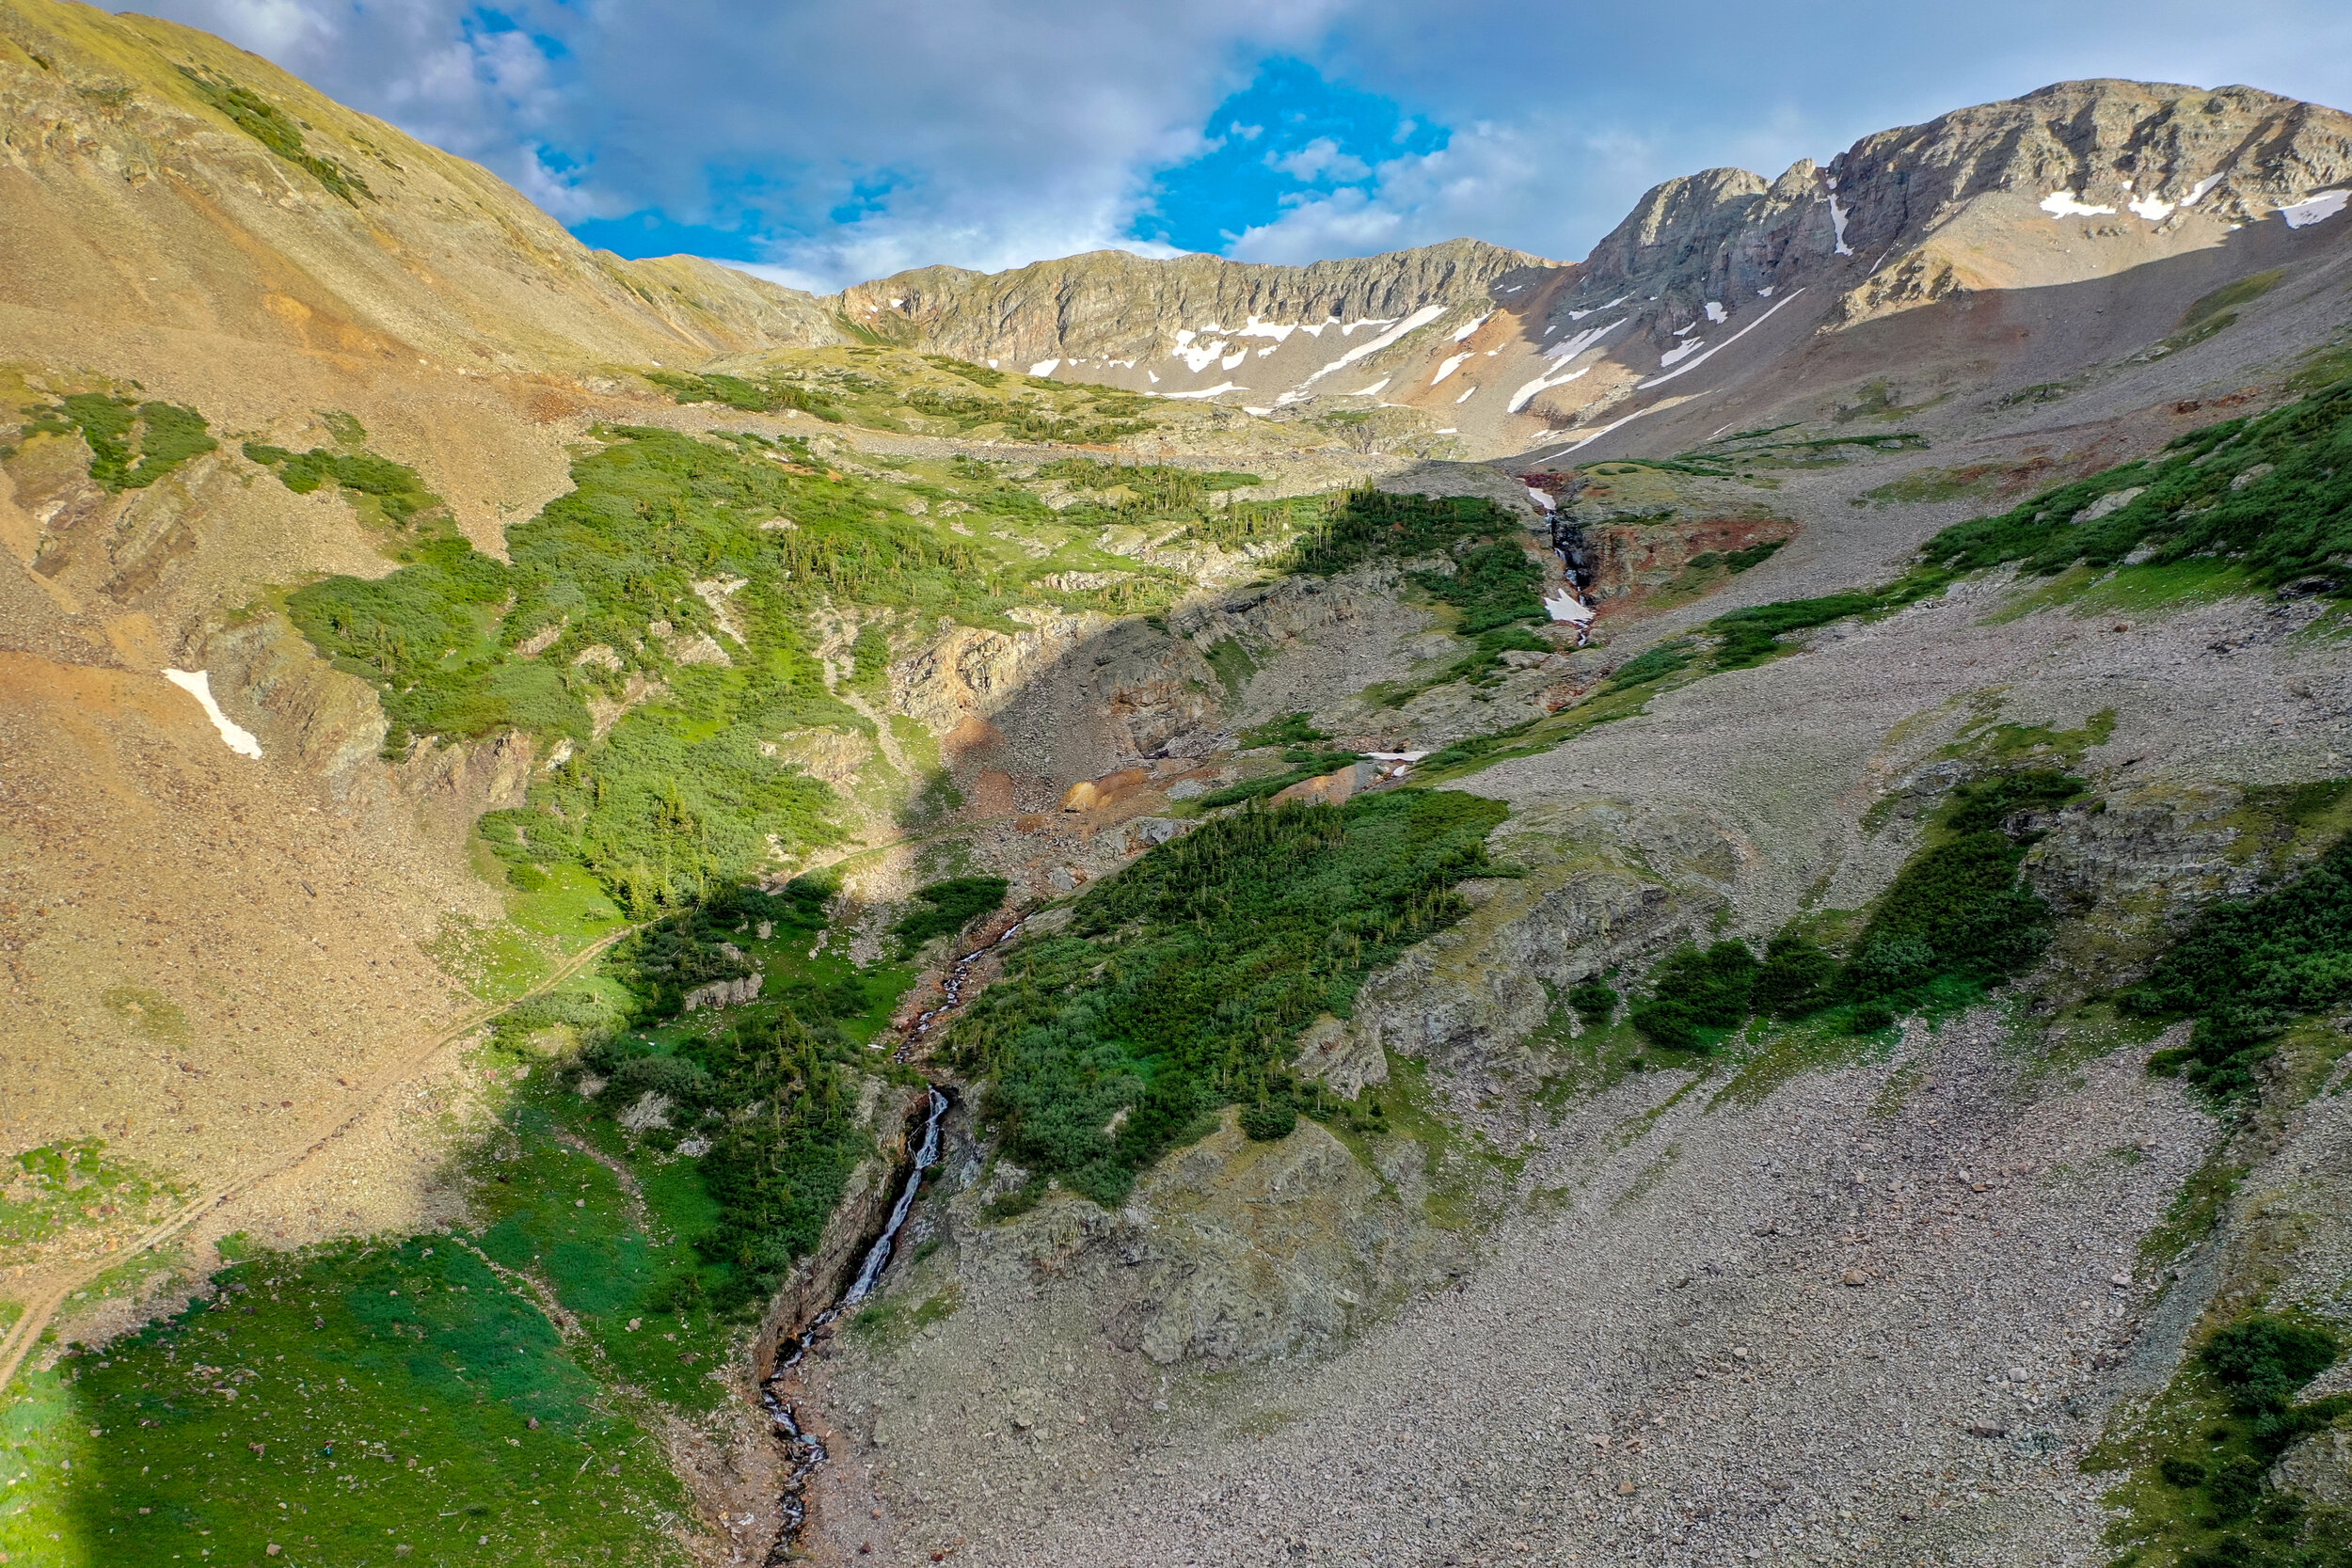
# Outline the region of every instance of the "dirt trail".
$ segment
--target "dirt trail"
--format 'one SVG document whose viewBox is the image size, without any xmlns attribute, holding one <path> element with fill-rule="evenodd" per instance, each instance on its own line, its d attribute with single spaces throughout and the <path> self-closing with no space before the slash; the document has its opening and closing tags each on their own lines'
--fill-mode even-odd
<svg viewBox="0 0 2352 1568">
<path fill-rule="evenodd" d="M 46 1327 L 72 1293 L 101 1275 L 182 1233 L 199 1219 L 249 1192 L 261 1182 L 293 1171 L 355 1126 L 418 1072 L 442 1048 L 476 1031 L 505 1009 L 548 991 L 574 976 L 633 927 L 611 932 L 565 960 L 539 983 L 516 998 L 473 1009 L 408 1053 L 389 1063 L 361 1085 L 356 1101 L 330 1120 L 313 1125 L 299 1146 L 213 1184 L 174 1215 L 113 1251 L 34 1284 L 24 1314 L 0 1339 L 0 1390 L 5 1390 Z"/>
</svg>

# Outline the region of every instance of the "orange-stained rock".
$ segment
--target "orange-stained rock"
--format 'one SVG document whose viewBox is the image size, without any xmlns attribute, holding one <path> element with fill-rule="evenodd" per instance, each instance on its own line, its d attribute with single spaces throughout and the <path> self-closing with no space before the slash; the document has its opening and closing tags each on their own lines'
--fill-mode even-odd
<svg viewBox="0 0 2352 1568">
<path fill-rule="evenodd" d="M 996 726 L 975 714 L 966 714 L 943 740 L 944 749 L 952 753 L 959 753 L 1004 744 L 1005 736 Z"/>
<path fill-rule="evenodd" d="M 1378 770 L 1372 763 L 1357 763 L 1330 773 L 1301 781 L 1279 791 L 1271 799 L 1275 804 L 1295 800 L 1337 804 L 1343 803 L 1370 785 L 1378 776 Z"/>
<path fill-rule="evenodd" d="M 974 785 L 971 800 L 971 810 L 974 815 L 983 816 L 999 816 L 1011 813 L 1015 805 L 1015 792 L 1012 779 L 1009 773 L 999 769 L 989 769 L 980 773 Z"/>
</svg>

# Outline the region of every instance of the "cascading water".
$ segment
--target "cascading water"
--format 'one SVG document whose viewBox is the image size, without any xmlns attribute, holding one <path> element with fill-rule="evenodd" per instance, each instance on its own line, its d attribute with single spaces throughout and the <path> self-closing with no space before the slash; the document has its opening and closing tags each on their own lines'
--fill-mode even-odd
<svg viewBox="0 0 2352 1568">
<path fill-rule="evenodd" d="M 923 1131 L 907 1179 L 880 1235 L 868 1249 L 850 1287 L 787 1346 L 762 1386 L 761 1398 L 787 1453 L 789 1471 L 782 1495 L 780 1531 L 765 1560 L 770 1566 L 787 1561 L 806 1521 L 805 1489 L 810 1476 L 828 1457 L 821 1442 L 803 1430 L 794 1408 L 785 1398 L 782 1386 L 818 1339 L 843 1312 L 859 1305 L 876 1286 L 921 1189 L 926 1173 L 937 1164 L 941 1143 L 941 1122 L 952 1101 L 935 1086 L 930 1089 Z"/>
<path fill-rule="evenodd" d="M 784 1386 L 821 1336 L 843 1313 L 863 1302 L 879 1284 L 929 1171 L 939 1163 L 942 1120 L 953 1102 L 939 1087 L 929 1089 L 926 1117 L 905 1182 L 879 1236 L 868 1248 L 845 1291 L 783 1348 L 761 1387 L 761 1399 L 786 1453 L 788 1473 L 780 1498 L 780 1528 L 763 1562 L 771 1568 L 789 1561 L 806 1522 L 808 1481 L 829 1457 L 820 1440 L 803 1430 Z M 989 944 L 959 958 L 943 979 L 943 1002 L 918 1016 L 895 1054 L 902 1062 L 944 1017 L 961 1006 L 971 966 L 1021 932 L 1023 922 L 1016 922 Z"/>
<path fill-rule="evenodd" d="M 895 1054 L 897 1060 L 905 1061 L 913 1050 L 927 1037 L 938 1020 L 960 1007 L 970 967 L 997 948 L 1013 940 L 1023 928 L 1026 921 L 1016 921 L 986 946 L 975 949 L 954 963 L 942 981 L 943 999 L 939 1005 L 919 1014 Z"/>
</svg>

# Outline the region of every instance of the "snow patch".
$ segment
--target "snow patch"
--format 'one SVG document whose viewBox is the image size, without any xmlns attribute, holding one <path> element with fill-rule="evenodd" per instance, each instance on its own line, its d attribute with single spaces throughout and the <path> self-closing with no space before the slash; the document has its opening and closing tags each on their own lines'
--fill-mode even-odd
<svg viewBox="0 0 2352 1568">
<path fill-rule="evenodd" d="M 1581 331 L 1546 352 L 1546 373 L 1540 373 L 1515 392 L 1506 406 L 1506 413 L 1518 414 L 1537 395 L 1551 387 L 1562 385 L 1586 374 L 1592 367 L 1588 365 L 1576 371 L 1555 376 L 1548 373 L 1551 369 L 1575 358 L 1586 350 L 1595 346 L 1609 333 L 1625 325 L 1629 317 L 1622 320 Z"/>
<path fill-rule="evenodd" d="M 1661 357 L 1661 368 L 1670 367 L 1692 356 L 1706 346 L 1705 339 L 1692 339 L 1662 354 Z"/>
<path fill-rule="evenodd" d="M 2161 222 L 2171 215 L 2177 205 L 2152 195 L 2137 197 L 2127 203 L 2128 211 L 2151 222 Z"/>
<path fill-rule="evenodd" d="M 1515 414 L 1520 412 L 1534 396 L 1554 387 L 1569 383 L 1588 373 L 1592 367 L 1588 365 L 1572 372 L 1554 377 L 1539 376 L 1521 387 L 1512 397 L 1506 405 L 1506 413 Z"/>
<path fill-rule="evenodd" d="M 1452 341 L 1457 343 L 1465 341 L 1472 335 L 1490 318 L 1493 311 L 1479 316 L 1467 324 L 1453 334 Z"/>
<path fill-rule="evenodd" d="M 1443 305 L 1428 305 L 1391 325 L 1359 322 L 1352 325 L 1389 325 L 1389 329 L 1362 344 L 1357 345 L 1309 377 L 1301 385 L 1301 389 L 1325 376 L 1386 347 L 1440 316 L 1446 309 Z M 1343 329 L 1344 335 L 1351 327 Z"/>
<path fill-rule="evenodd" d="M 2301 201 L 2276 209 L 2291 229 L 2299 229 L 2319 223 L 2344 211 L 2348 201 L 2352 201 L 2352 189 L 2331 189 L 2314 193 Z"/>
<path fill-rule="evenodd" d="M 1531 459 L 1532 463 L 1547 462 L 1580 449 L 1630 421 L 1655 410 L 1658 405 L 1653 404 L 1622 417 L 1604 426 L 1581 436 L 1574 441 L 1543 457 Z M 1677 400 L 1670 406 L 1679 406 L 1681 400 Z"/>
<path fill-rule="evenodd" d="M 2217 172 L 2199 182 L 2178 204 L 2184 207 L 2196 206 L 2211 189 L 2224 177 Z"/>
<path fill-rule="evenodd" d="M 903 296 L 898 298 L 893 298 L 890 302 L 891 308 L 896 309 L 902 309 L 905 303 Z"/>
<path fill-rule="evenodd" d="M 1296 325 L 1277 325 L 1262 323 L 1255 314 L 1248 317 L 1244 327 L 1231 334 L 1237 338 L 1265 338 L 1273 340 L 1275 345 L 1279 346 L 1293 332 L 1302 329 Z"/>
<path fill-rule="evenodd" d="M 2041 209 L 2055 217 L 2111 215 L 2118 210 L 2110 205 L 2093 205 L 2081 200 L 2072 189 L 2062 189 L 2049 194 L 2039 204 Z"/>
<path fill-rule="evenodd" d="M 257 737 L 226 716 L 210 691 L 208 672 L 167 669 L 162 673 L 167 680 L 185 690 L 195 697 L 225 743 L 234 752 L 257 760 L 262 759 L 262 752 Z"/>
<path fill-rule="evenodd" d="M 1245 349 L 1224 356 L 1219 361 L 1221 369 L 1228 372 L 1239 367 L 1248 356 L 1248 351 Z"/>
<path fill-rule="evenodd" d="M 1356 392 L 1344 395 L 1355 396 L 1373 396 L 1383 390 L 1392 378 L 1385 377 L 1370 386 Z"/>
<path fill-rule="evenodd" d="M 1695 369 L 1722 349 L 1729 346 L 1767 321 L 1781 309 L 1804 293 L 1806 289 L 1799 287 L 1782 299 L 1776 301 L 1753 322 L 1687 362 L 1665 373 L 1638 384 L 1637 389 L 1645 389 L 1664 383 Z"/>
<path fill-rule="evenodd" d="M 1175 400 L 1214 398 L 1226 392 L 1248 389 L 1228 381 L 1212 388 L 1178 392 L 1145 392 L 1145 396 Z"/>
<path fill-rule="evenodd" d="M 1675 330 L 1672 335 L 1678 339 L 1685 337 L 1690 333 L 1698 329 L 1702 323 L 1695 321 Z"/>
<path fill-rule="evenodd" d="M 1214 339 L 1204 346 L 1181 346 L 1171 351 L 1171 356 L 1184 360 L 1191 372 L 1197 374 L 1202 372 L 1211 362 L 1223 359 L 1230 345 L 1225 338 L 1219 337 Z"/>
<path fill-rule="evenodd" d="M 1050 358 L 1034 363 L 1028 373 L 1034 377 L 1050 377 L 1062 361 L 1058 358 Z"/>
<path fill-rule="evenodd" d="M 1343 337 L 1351 336 L 1356 329 L 1365 326 L 1385 327 L 1394 325 L 1396 318 L 1380 319 L 1369 318 L 1360 318 L 1342 326 L 1341 330 Z M 1440 308 L 1425 308 L 1441 313 Z"/>
<path fill-rule="evenodd" d="M 1775 292 L 1777 286 L 1768 286 L 1757 289 L 1756 293 L 1759 297 L 1770 298 Z"/>
<path fill-rule="evenodd" d="M 1589 623 L 1595 618 L 1595 610 L 1563 587 L 1546 595 L 1543 602 L 1551 622 L 1582 626 Z"/>
<path fill-rule="evenodd" d="M 1834 230 L 1835 254 L 1851 257 L 1855 253 L 1847 242 L 1845 236 L 1851 212 L 1841 205 L 1836 195 L 1836 181 L 1833 179 L 1828 182 L 1831 193 L 1826 198 L 1830 211 Z"/>
<path fill-rule="evenodd" d="M 1442 362 L 1433 378 L 1431 386 L 1441 384 L 1471 357 L 1472 354 L 1465 353 L 1450 356 Z M 1455 341 L 1460 341 L 1458 336 Z"/>
<path fill-rule="evenodd" d="M 1585 350 L 1597 344 L 1602 338 L 1626 323 L 1622 320 L 1581 331 L 1560 343 L 1544 351 L 1544 357 L 1549 367 L 1572 358 Z"/>
<path fill-rule="evenodd" d="M 1728 314 L 1724 305 L 1719 301 L 1707 301 L 1704 308 L 1708 321 L 1719 325 L 1727 322 Z"/>
<path fill-rule="evenodd" d="M 1456 405 L 1467 401 L 1475 394 L 1478 388 L 1475 385 L 1467 389 L 1454 400 Z"/>
</svg>

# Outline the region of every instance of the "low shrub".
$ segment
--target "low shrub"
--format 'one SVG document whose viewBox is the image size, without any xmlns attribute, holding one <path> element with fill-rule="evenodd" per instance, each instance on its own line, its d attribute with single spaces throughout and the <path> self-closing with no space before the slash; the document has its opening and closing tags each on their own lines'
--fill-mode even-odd
<svg viewBox="0 0 2352 1568">
<path fill-rule="evenodd" d="M 1588 1028 L 1605 1028 L 1613 1022 L 1619 1001 L 1617 990 L 1603 981 L 1595 979 L 1579 983 L 1568 991 L 1566 1001 Z"/>
<path fill-rule="evenodd" d="M 2044 900 L 2020 885 L 2019 871 L 2026 850 L 2038 836 L 2033 815 L 2080 795 L 2082 781 L 2052 771 L 2024 770 L 1964 784 L 1955 790 L 1934 823 L 1928 844 L 1911 857 L 1875 906 L 1835 988 L 1836 995 L 1855 1001 L 1902 998 L 1943 977 L 1990 986 L 2031 964 L 2046 947 L 2053 917 Z"/>
<path fill-rule="evenodd" d="M 1779 637 L 1879 609 L 1879 595 L 1866 592 L 1851 592 L 1819 598 L 1778 602 L 1729 612 L 1711 621 L 1707 627 L 1720 639 L 1714 660 L 1719 669 L 1739 669 L 1761 663 L 1782 649 Z"/>
<path fill-rule="evenodd" d="M 149 486 L 190 459 L 216 450 L 217 442 L 209 436 L 206 419 L 192 408 L 162 402 L 138 403 L 103 393 L 77 393 L 65 396 L 54 409 L 47 410 L 40 428 L 71 427 L 79 431 L 91 452 L 89 470 L 91 479 L 109 493 Z"/>
<path fill-rule="evenodd" d="M 2272 1050 L 2277 1036 L 2297 1018 L 2335 1006 L 2352 995 L 2352 839 L 2346 839 L 2288 884 L 2250 901 L 2216 903 L 2160 958 L 2144 982 L 2122 996 L 2126 1009 L 2151 1017 L 2185 1016 L 2196 1020 L 2188 1044 L 2154 1053 L 2151 1070 L 2179 1074 L 2214 1098 L 2227 1101 L 2251 1095 L 2258 1085 L 2255 1070 Z"/>
<path fill-rule="evenodd" d="M 1047 1183 L 1041 1179 L 1033 1179 L 1023 1185 L 1001 1194 L 991 1199 L 983 1207 L 983 1214 L 992 1221 L 1005 1221 L 1031 1212 L 1040 1204 L 1047 1190 Z"/>
<path fill-rule="evenodd" d="M 1364 976 L 1468 911 L 1455 884 L 1490 872 L 1483 842 L 1506 812 L 1501 803 L 1454 792 L 1406 790 L 1360 797 L 1342 806 L 1298 804 L 1227 815 L 1152 850 L 1080 895 L 1065 930 L 1023 941 L 1009 953 L 1004 976 L 975 999 L 943 1042 L 949 1060 L 987 1085 L 982 1107 L 1014 1159 L 1107 1206 L 1123 1200 L 1138 1171 L 1203 1128 L 1216 1106 L 1269 1100 L 1300 1030 L 1322 1013 L 1346 1018 Z"/>
<path fill-rule="evenodd" d="M 1272 1142 L 1285 1138 L 1295 1129 L 1298 1118 L 1295 1108 L 1285 1099 L 1245 1107 L 1239 1114 L 1239 1127 L 1250 1141 Z"/>
<path fill-rule="evenodd" d="M 1005 878 L 977 876 L 950 879 L 923 887 L 915 895 L 916 907 L 901 917 L 891 928 L 904 951 L 910 953 L 935 937 L 957 935 L 976 918 L 1002 907 L 1010 884 Z"/>
<path fill-rule="evenodd" d="M 1772 939 L 1755 980 L 1752 1002 L 1758 1012 L 1784 1019 L 1799 1018 L 1817 1009 L 1825 1000 L 1837 967 L 1836 958 L 1807 937 L 1786 930 Z"/>
<path fill-rule="evenodd" d="M 1658 1045 L 1681 1050 L 1703 1050 L 1708 1044 L 1700 1031 L 1736 1029 L 1748 1019 L 1759 964 L 1751 951 L 1738 941 L 1720 941 L 1704 951 L 1689 943 L 1667 957 L 1649 975 L 1650 996 L 1632 1002 L 1629 1016 L 1635 1028 Z"/>
<path fill-rule="evenodd" d="M 1686 639 L 1676 639 L 1646 650 L 1617 668 L 1611 676 L 1613 687 L 1622 689 L 1648 683 L 1681 672 L 1691 666 L 1696 657 L 1695 645 Z"/>
<path fill-rule="evenodd" d="M 2217 1332 L 2200 1352 L 2200 1358 L 2217 1381 L 2232 1391 L 2234 1406 L 2240 1413 L 2256 1415 L 2279 1412 L 2290 1404 L 2296 1393 L 2334 1364 L 2344 1349 L 2336 1335 L 2323 1326 L 2265 1314 L 2257 1314 L 2243 1318 Z"/>
</svg>

